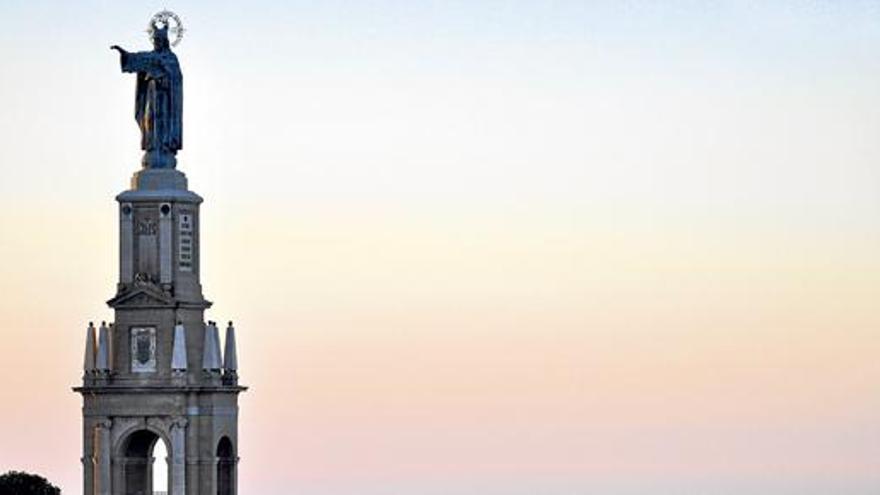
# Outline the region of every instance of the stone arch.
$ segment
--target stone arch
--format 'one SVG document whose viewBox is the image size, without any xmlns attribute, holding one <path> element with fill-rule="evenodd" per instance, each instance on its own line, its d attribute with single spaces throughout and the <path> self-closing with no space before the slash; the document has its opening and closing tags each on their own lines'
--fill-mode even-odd
<svg viewBox="0 0 880 495">
<path fill-rule="evenodd" d="M 234 445 L 228 436 L 222 436 L 218 442 L 216 451 L 217 463 L 216 472 L 217 488 L 217 495 L 234 495 L 235 491 L 235 472 L 237 456 L 236 457 Z"/>
<path fill-rule="evenodd" d="M 119 457 L 124 456 L 128 445 L 127 444 L 132 435 L 140 431 L 147 431 L 162 439 L 168 448 L 171 444 L 171 440 L 163 421 L 156 420 L 152 418 L 146 421 L 142 419 L 136 420 L 133 418 L 127 420 L 123 419 L 118 419 L 114 421 L 114 444 L 113 453 L 114 457 Z"/>
<path fill-rule="evenodd" d="M 117 488 L 112 493 L 122 495 L 152 495 L 155 488 L 159 488 L 162 491 L 167 491 L 168 487 L 153 487 L 153 451 L 158 442 L 163 442 L 166 450 L 170 456 L 171 444 L 163 433 L 149 426 L 142 425 L 131 428 L 121 436 L 115 450 L 114 463 L 116 471 Z"/>
</svg>

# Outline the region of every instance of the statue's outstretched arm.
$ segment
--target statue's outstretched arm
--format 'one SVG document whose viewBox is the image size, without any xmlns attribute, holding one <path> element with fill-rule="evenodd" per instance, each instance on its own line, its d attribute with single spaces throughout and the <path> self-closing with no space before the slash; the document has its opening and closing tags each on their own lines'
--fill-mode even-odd
<svg viewBox="0 0 880 495">
<path fill-rule="evenodd" d="M 159 78 L 163 74 L 158 60 L 153 52 L 129 52 L 114 44 L 111 49 L 119 52 L 120 56 L 120 63 L 123 72 L 144 72 L 154 78 Z"/>
</svg>

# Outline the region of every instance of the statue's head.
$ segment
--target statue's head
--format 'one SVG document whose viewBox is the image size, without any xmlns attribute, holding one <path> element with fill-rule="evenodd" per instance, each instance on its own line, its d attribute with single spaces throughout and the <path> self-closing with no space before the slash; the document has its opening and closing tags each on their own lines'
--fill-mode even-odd
<svg viewBox="0 0 880 495">
<path fill-rule="evenodd" d="M 170 48 L 170 44 L 168 36 L 168 27 L 166 24 L 158 25 L 154 23 L 152 27 L 151 34 L 154 49 L 158 51 L 168 50 Z"/>
</svg>

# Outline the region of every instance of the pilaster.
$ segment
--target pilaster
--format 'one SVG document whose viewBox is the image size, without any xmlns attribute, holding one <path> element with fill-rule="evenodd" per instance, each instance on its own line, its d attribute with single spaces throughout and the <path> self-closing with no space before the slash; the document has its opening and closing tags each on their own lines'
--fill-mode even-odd
<svg viewBox="0 0 880 495">
<path fill-rule="evenodd" d="M 111 474 L 111 435 L 112 421 L 106 418 L 95 421 L 95 445 L 93 462 L 95 467 L 94 480 L 95 484 L 94 491 L 94 495 L 112 495 Z"/>
<path fill-rule="evenodd" d="M 171 463 L 169 471 L 170 483 L 171 491 L 170 495 L 186 495 L 186 431 L 188 420 L 182 417 L 178 417 L 173 420 L 171 424 Z"/>
</svg>

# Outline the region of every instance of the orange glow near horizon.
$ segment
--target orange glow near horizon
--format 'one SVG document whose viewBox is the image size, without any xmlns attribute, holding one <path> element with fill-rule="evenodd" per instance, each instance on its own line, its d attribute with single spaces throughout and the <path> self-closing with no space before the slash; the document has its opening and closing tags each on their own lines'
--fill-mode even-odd
<svg viewBox="0 0 880 495">
<path fill-rule="evenodd" d="M 880 372 L 873 330 L 880 320 L 873 310 L 879 273 L 873 255 L 880 242 L 841 233 L 818 241 L 795 233 L 728 238 L 708 227 L 698 229 L 705 237 L 687 237 L 683 232 L 611 229 L 598 225 L 560 231 L 551 222 L 491 228 L 480 219 L 387 216 L 290 225 L 284 217 L 266 217 L 260 222 L 228 221 L 218 230 L 207 213 L 205 245 L 209 246 L 204 265 L 208 295 L 219 302 L 210 314 L 237 319 L 243 381 L 252 387 L 242 398 L 243 489 L 258 478 L 280 487 L 287 476 L 318 485 L 345 471 L 347 479 L 430 478 L 531 473 L 536 476 L 683 476 L 696 471 L 721 476 L 772 476 L 779 472 L 865 477 L 874 473 L 866 432 L 875 431 L 880 399 L 870 398 Z M 44 450 L 29 445 L 34 434 L 26 427 L 38 418 L 54 425 L 70 457 L 78 444 L 76 413 L 60 419 L 57 410 L 77 411 L 78 398 L 65 390 L 77 382 L 82 333 L 76 328 L 56 329 L 51 322 L 88 319 L 83 310 L 107 295 L 99 279 L 110 276 L 115 261 L 104 253 L 79 248 L 80 264 L 102 266 L 87 277 L 48 313 L 35 295 L 15 288 L 39 282 L 34 292 L 74 283 L 52 244 L 41 238 L 41 223 L 6 215 L 4 227 L 26 232 L 28 224 L 40 227 L 4 246 L 5 253 L 29 251 L 19 270 L 3 281 L 6 346 L 20 351 L 6 356 L 7 369 L 29 371 L 13 377 L 3 418 L 11 425 L 0 464 L 23 458 L 39 466 Z M 849 440 L 831 433 L 848 424 Z M 272 290 L 249 290 L 261 281 Z M 262 256 L 253 256 L 254 245 L 263 246 Z M 55 476 L 76 477 L 74 468 Z"/>
</svg>

